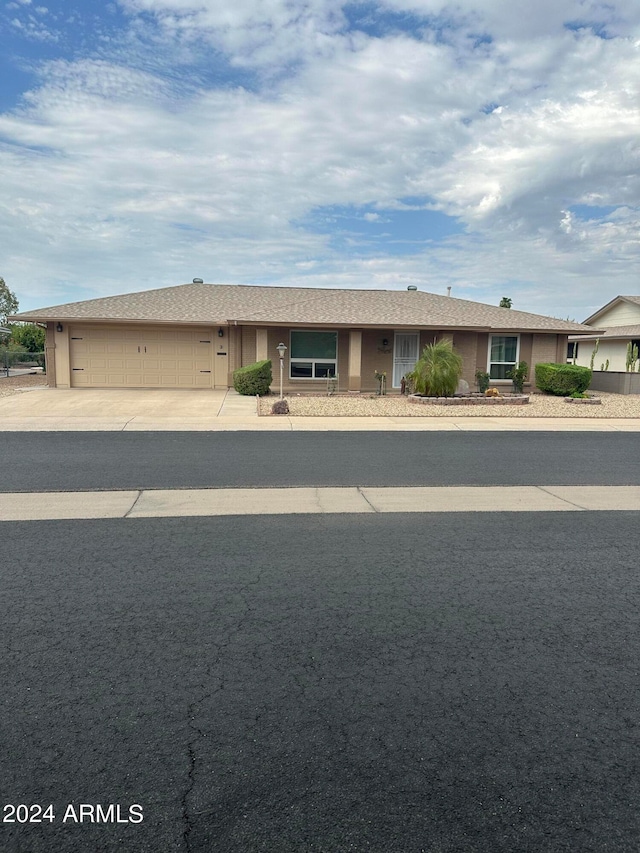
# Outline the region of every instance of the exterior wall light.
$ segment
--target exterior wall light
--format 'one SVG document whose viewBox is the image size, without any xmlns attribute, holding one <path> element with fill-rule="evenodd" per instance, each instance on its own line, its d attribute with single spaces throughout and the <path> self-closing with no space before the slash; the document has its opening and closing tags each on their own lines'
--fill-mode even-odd
<svg viewBox="0 0 640 853">
<path fill-rule="evenodd" d="M 58 322 L 56 327 L 56 331 L 59 333 L 63 332 L 63 327 L 62 323 Z"/>
<path fill-rule="evenodd" d="M 218 337 L 222 338 L 223 336 L 224 338 L 224 331 L 221 326 L 218 330 Z"/>
</svg>

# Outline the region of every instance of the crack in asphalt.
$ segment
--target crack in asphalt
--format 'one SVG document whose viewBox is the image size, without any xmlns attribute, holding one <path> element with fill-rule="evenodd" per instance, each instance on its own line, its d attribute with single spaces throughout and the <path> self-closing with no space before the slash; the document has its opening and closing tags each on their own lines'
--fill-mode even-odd
<svg viewBox="0 0 640 853">
<path fill-rule="evenodd" d="M 189 812 L 189 799 L 195 787 L 195 774 L 197 759 L 197 742 L 207 737 L 207 733 L 194 723 L 199 706 L 204 702 L 225 689 L 225 680 L 221 673 L 218 677 L 219 683 L 215 689 L 203 693 L 187 706 L 187 726 L 194 735 L 187 743 L 186 747 L 188 762 L 188 769 L 185 788 L 181 798 L 181 819 L 183 823 L 183 840 L 186 853 L 191 853 L 192 849 L 190 837 L 193 826 L 193 818 L 197 816 L 216 813 L 216 807 L 197 812 Z M 244 605 L 244 612 L 240 613 L 233 628 L 229 630 L 224 641 L 218 644 L 214 644 L 218 651 L 214 660 L 206 666 L 205 676 L 210 679 L 214 668 L 221 668 L 221 659 L 224 652 L 230 646 L 233 639 L 241 630 L 249 614 L 254 610 L 249 601 L 247 595 L 249 588 L 258 585 L 261 581 L 261 574 L 255 580 L 247 582 L 237 589 L 237 593 Z"/>
</svg>

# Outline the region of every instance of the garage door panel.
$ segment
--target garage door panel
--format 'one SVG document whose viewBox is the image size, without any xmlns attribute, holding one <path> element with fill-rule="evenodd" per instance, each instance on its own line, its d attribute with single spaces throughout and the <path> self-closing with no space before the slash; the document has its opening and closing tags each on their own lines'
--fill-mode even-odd
<svg viewBox="0 0 640 853">
<path fill-rule="evenodd" d="M 207 329 L 185 330 L 134 328 L 77 327 L 71 330 L 70 352 L 71 358 L 71 386 L 102 387 L 213 387 L 213 335 Z"/>
</svg>

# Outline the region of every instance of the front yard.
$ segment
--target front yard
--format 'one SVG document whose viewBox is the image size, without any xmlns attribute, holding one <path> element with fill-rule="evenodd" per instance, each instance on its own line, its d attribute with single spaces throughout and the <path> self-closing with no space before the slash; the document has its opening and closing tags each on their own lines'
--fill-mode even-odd
<svg viewBox="0 0 640 853">
<path fill-rule="evenodd" d="M 567 418 L 640 418 L 640 395 L 621 395 L 597 393 L 603 404 L 583 406 L 566 404 L 564 398 L 532 393 L 528 405 L 474 406 L 458 406 L 418 405 L 409 403 L 407 398 L 398 395 L 378 396 L 367 394 L 359 396 L 314 396 L 296 395 L 286 396 L 291 416 L 312 417 L 427 417 L 464 418 L 468 417 Z M 272 417 L 271 408 L 278 398 L 277 394 L 259 399 L 260 415 Z"/>
</svg>

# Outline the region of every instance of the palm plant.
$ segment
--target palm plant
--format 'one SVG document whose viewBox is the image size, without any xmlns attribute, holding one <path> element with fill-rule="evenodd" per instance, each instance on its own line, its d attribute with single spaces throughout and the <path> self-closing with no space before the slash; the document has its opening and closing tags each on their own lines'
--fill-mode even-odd
<svg viewBox="0 0 640 853">
<path fill-rule="evenodd" d="M 451 342 L 447 340 L 441 340 L 425 347 L 413 371 L 407 376 L 413 381 L 416 393 L 431 396 L 445 397 L 454 395 L 461 376 L 463 363 L 462 357 L 455 351 Z"/>
</svg>

